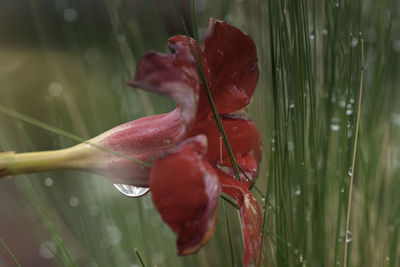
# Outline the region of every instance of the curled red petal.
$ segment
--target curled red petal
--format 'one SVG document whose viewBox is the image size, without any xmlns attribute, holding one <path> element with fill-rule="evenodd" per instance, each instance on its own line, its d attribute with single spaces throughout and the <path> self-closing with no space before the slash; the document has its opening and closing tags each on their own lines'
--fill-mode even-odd
<svg viewBox="0 0 400 267">
<path fill-rule="evenodd" d="M 200 135 L 189 139 L 175 147 L 164 156 L 157 160 L 153 166 L 150 177 L 150 188 L 154 204 L 164 220 L 178 236 L 177 242 L 178 254 L 183 255 L 194 253 L 206 243 L 211 237 L 215 231 L 217 210 L 218 201 L 221 189 L 217 174 L 211 165 L 203 158 L 206 151 L 207 141 L 205 136 Z"/>
<path fill-rule="evenodd" d="M 171 51 L 171 54 L 163 54 L 152 51 L 147 53 L 140 61 L 137 68 L 134 80 L 128 83 L 128 85 L 159 93 L 164 94 L 172 98 L 181 108 L 182 116 L 187 126 L 196 115 L 198 98 L 198 93 L 200 85 L 200 78 L 195 64 L 195 60 L 192 54 L 192 50 L 197 46 L 194 40 L 185 36 L 173 36 L 168 41 L 168 46 Z"/>
<path fill-rule="evenodd" d="M 261 152 L 262 146 L 261 135 L 256 125 L 245 115 L 221 115 L 221 120 L 234 156 L 239 165 L 249 178 L 253 179 L 257 176 L 259 164 L 261 160 Z M 229 156 L 216 122 L 214 117 L 208 117 L 202 120 L 196 121 L 189 135 L 192 136 L 199 134 L 203 134 L 207 136 L 208 142 L 208 152 L 207 157 L 210 162 L 223 166 L 231 166 Z"/>
<path fill-rule="evenodd" d="M 209 21 L 208 31 L 205 37 L 199 45 L 202 47 L 203 55 L 207 69 L 206 71 L 210 90 L 219 113 L 222 114 L 227 114 L 243 108 L 248 105 L 258 80 L 259 74 L 257 63 L 257 56 L 256 47 L 251 37 L 226 22 L 216 20 L 211 18 Z M 200 111 L 198 117 L 199 118 L 207 114 L 211 111 L 206 94 L 204 89 L 200 91 Z"/>
<path fill-rule="evenodd" d="M 241 182 L 235 179 L 223 171 L 216 167 L 217 172 L 222 186 L 222 191 L 236 200 L 240 208 L 240 212 L 242 225 L 242 229 L 244 241 L 244 248 L 243 265 L 248 267 L 251 263 L 258 267 L 261 259 L 263 262 L 263 245 L 261 244 L 262 238 L 262 220 L 261 211 L 257 201 L 248 188 L 246 183 Z"/>
<path fill-rule="evenodd" d="M 171 147 L 177 144 L 185 138 L 190 125 L 195 116 L 198 103 L 199 77 L 192 54 L 192 47 L 196 46 L 194 40 L 184 36 L 176 36 L 169 39 L 167 43 L 172 53 L 166 54 L 151 52 L 147 53 L 139 62 L 134 80 L 127 84 L 169 96 L 176 101 L 178 107 L 170 113 L 146 117 L 116 127 L 89 141 L 117 153 L 112 153 L 93 147 L 82 146 L 80 150 L 87 155 L 86 159 L 80 163 L 80 169 L 94 172 L 106 176 L 112 182 L 144 187 L 149 185 L 150 168 L 143 165 L 132 159 L 140 160 L 151 164 Z"/>
</svg>

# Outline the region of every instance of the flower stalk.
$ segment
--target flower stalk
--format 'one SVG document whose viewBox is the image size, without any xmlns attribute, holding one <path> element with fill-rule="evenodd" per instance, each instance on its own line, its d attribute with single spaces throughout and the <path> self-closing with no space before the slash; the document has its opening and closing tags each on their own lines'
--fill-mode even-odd
<svg viewBox="0 0 400 267">
<path fill-rule="evenodd" d="M 78 145 L 70 148 L 50 151 L 22 153 L 16 153 L 11 151 L 0 153 L 0 178 L 6 178 L 17 174 L 26 173 L 31 173 L 51 171 L 66 169 L 81 169 L 83 165 L 81 161 L 84 157 L 85 151 L 81 145 Z"/>
</svg>

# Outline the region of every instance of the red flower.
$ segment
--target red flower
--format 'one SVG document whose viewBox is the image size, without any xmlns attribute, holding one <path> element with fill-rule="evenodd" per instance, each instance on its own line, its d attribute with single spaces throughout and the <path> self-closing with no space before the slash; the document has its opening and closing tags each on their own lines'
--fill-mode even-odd
<svg viewBox="0 0 400 267">
<path fill-rule="evenodd" d="M 164 220 L 178 236 L 177 245 L 179 255 L 194 253 L 211 238 L 215 229 L 219 196 L 222 191 L 232 197 L 239 204 L 242 221 L 245 250 L 243 261 L 245 266 L 251 263 L 258 264 L 259 255 L 261 250 L 261 230 L 262 220 L 258 203 L 249 190 L 251 184 L 242 173 L 240 182 L 232 174 L 232 168 L 226 148 L 221 142 L 220 134 L 196 65 L 195 52 L 204 70 L 204 74 L 210 90 L 235 158 L 242 171 L 253 181 L 257 175 L 261 154 L 261 137 L 256 125 L 249 119 L 243 109 L 248 105 L 255 88 L 259 75 L 255 45 L 250 37 L 234 27 L 224 22 L 211 19 L 206 37 L 198 43 L 186 36 L 174 36 L 167 41 L 171 54 L 149 52 L 140 60 L 134 80 L 129 85 L 169 96 L 177 103 L 177 108 L 169 113 L 142 118 L 116 127 L 89 141 L 93 146 L 82 144 L 75 147 L 67 155 L 67 167 L 99 173 L 106 176 L 115 184 L 125 184 L 140 187 L 150 187 L 154 204 Z M 154 164 L 145 165 L 132 159 Z M 119 153 L 110 153 L 108 149 Z"/>
<path fill-rule="evenodd" d="M 258 167 L 261 157 L 261 137 L 257 128 L 244 112 L 237 112 L 247 106 L 254 91 L 259 75 L 257 64 L 256 48 L 251 38 L 227 23 L 211 19 L 206 37 L 198 44 L 191 38 L 184 36 L 174 36 L 167 41 L 172 54 L 162 54 L 151 51 L 143 57 L 138 66 L 135 78 L 130 85 L 170 96 L 178 103 L 177 109 L 163 117 L 164 122 L 174 126 L 176 134 L 163 137 L 172 145 L 181 142 L 155 161 L 150 174 L 150 189 L 154 203 L 164 220 L 178 236 L 177 245 L 179 254 L 183 255 L 195 252 L 210 239 L 215 229 L 218 201 L 221 190 L 235 199 L 240 207 L 245 245 L 244 266 L 258 261 L 261 248 L 261 218 L 260 209 L 256 200 L 249 190 L 250 183 L 242 176 L 241 182 L 222 170 L 222 166 L 231 167 L 227 151 L 221 141 L 219 131 L 197 69 L 193 54 L 197 54 L 210 90 L 235 157 L 242 170 L 252 179 L 257 175 Z"/>
<path fill-rule="evenodd" d="M 256 47 L 251 38 L 236 28 L 224 22 L 210 19 L 208 32 L 205 38 L 198 43 L 186 36 L 174 36 L 167 41 L 171 54 L 162 54 L 155 52 L 148 52 L 139 63 L 134 80 L 127 84 L 169 96 L 177 103 L 176 109 L 166 114 L 151 116 L 133 121 L 116 127 L 82 144 L 66 149 L 56 151 L 18 154 L 10 152 L 1 154 L 0 169 L 0 177 L 21 173 L 65 169 L 76 169 L 95 172 L 108 177 L 110 181 L 120 187 L 127 185 L 138 189 L 137 196 L 144 194 L 150 189 L 155 206 L 164 220 L 178 236 L 177 245 L 179 255 L 194 253 L 211 238 L 215 230 L 219 196 L 222 191 L 232 197 L 240 206 L 245 249 L 243 261 L 246 266 L 252 263 L 257 265 L 262 250 L 261 241 L 262 220 L 259 205 L 249 189 L 257 174 L 261 156 L 261 137 L 256 125 L 249 119 L 243 109 L 248 105 L 258 80 L 259 73 L 257 65 Z M 202 79 L 206 81 L 238 166 L 242 172 L 238 181 L 232 174 L 237 165 L 232 166 L 227 150 L 222 143 L 219 130 Z M 199 74 L 197 64 L 204 70 L 204 77 Z"/>
</svg>

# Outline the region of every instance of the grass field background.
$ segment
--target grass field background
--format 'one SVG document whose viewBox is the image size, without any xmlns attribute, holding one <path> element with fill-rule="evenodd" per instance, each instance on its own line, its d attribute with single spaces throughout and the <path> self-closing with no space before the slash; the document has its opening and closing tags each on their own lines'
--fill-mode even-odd
<svg viewBox="0 0 400 267">
<path fill-rule="evenodd" d="M 195 0 L 193 12 L 189 1 L 96 1 L 58 0 L 22 1 L 0 0 L 0 105 L 24 114 L 85 139 L 95 136 L 119 124 L 148 115 L 167 112 L 174 108 L 174 103 L 168 98 L 127 87 L 124 83 L 133 77 L 137 63 L 147 50 L 167 51 L 165 44 L 169 36 L 185 33 L 180 18 L 185 20 L 191 33 L 196 29 L 200 36 L 205 32 L 209 16 L 227 21 L 250 35 L 256 43 L 259 57 L 260 80 L 247 112 L 262 131 L 264 146 L 262 163 L 257 185 L 263 194 L 253 191 L 264 211 L 265 266 L 399 266 L 400 188 L 400 71 L 400 3 L 395 0 L 282 1 L 278 0 Z M 222 201 L 216 233 L 209 243 L 195 255 L 180 257 L 176 255 L 175 236 L 161 220 L 148 195 L 139 199 L 131 199 L 122 195 L 103 177 L 81 172 L 64 171 L 24 175 L 0 182 L 0 266 L 141 266 L 139 254 L 145 266 L 241 266 L 243 250 L 240 221 L 237 210 Z M 28 123 L 15 116 L 0 114 L 0 151 L 14 150 L 20 152 L 65 148 L 77 142 Z M 358 113 L 360 119 L 356 153 L 354 157 Z M 360 82 L 363 74 L 362 96 L 360 100 Z M 231 229 L 227 231 L 227 219 Z M 191 27 L 196 21 L 197 29 Z"/>
</svg>

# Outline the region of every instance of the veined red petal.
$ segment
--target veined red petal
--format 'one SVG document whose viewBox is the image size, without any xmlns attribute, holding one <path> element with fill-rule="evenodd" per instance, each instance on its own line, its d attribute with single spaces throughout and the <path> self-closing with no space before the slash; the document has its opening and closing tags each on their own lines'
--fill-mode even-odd
<svg viewBox="0 0 400 267">
<path fill-rule="evenodd" d="M 139 160 L 151 164 L 160 156 L 173 146 L 182 141 L 187 136 L 186 127 L 182 117 L 181 112 L 178 108 L 166 114 L 156 115 L 143 118 L 126 123 L 118 126 L 88 141 L 89 143 L 97 145 L 110 150 L 115 153 L 100 149 L 98 147 L 82 144 L 81 151 L 87 155 L 86 159 L 82 161 L 80 169 L 97 173 L 106 177 L 113 183 L 119 183 L 145 187 L 149 186 L 149 177 L 151 168 L 143 165 L 134 160 Z"/>
<path fill-rule="evenodd" d="M 188 139 L 175 147 L 164 156 L 157 160 L 153 166 L 150 177 L 150 188 L 154 204 L 164 220 L 178 236 L 177 242 L 178 254 L 183 255 L 194 253 L 204 245 L 211 237 L 215 231 L 218 201 L 221 189 L 218 177 L 214 169 L 204 158 L 206 151 L 207 141 L 205 136 L 201 135 Z"/>
<path fill-rule="evenodd" d="M 245 115 L 223 115 L 220 117 L 234 156 L 240 167 L 252 178 L 258 175 L 258 168 L 261 158 L 261 152 L 262 146 L 261 135 L 256 125 Z M 194 136 L 200 134 L 206 135 L 208 140 L 208 151 L 207 156 L 209 161 L 220 166 L 231 166 L 229 156 L 216 122 L 214 117 L 208 117 L 200 121 L 196 121 L 189 135 Z"/>
<path fill-rule="evenodd" d="M 257 63 L 257 56 L 256 47 L 252 39 L 237 28 L 225 22 L 212 19 L 209 20 L 208 31 L 205 37 L 199 45 L 202 49 L 207 68 L 207 73 L 209 73 L 208 82 L 213 99 L 220 114 L 227 114 L 238 110 L 248 105 L 258 80 L 259 74 Z M 201 89 L 199 107 L 200 111 L 197 118 L 201 118 L 209 113 L 211 110 L 205 91 Z"/>
<path fill-rule="evenodd" d="M 195 60 L 192 54 L 192 50 L 198 48 L 194 40 L 185 36 L 174 36 L 168 40 L 168 46 L 171 51 L 171 54 L 163 54 L 152 51 L 147 53 L 140 61 L 137 68 L 134 80 L 128 83 L 128 85 L 159 93 L 164 94 L 172 98 L 181 107 L 182 117 L 188 126 L 197 113 L 198 93 L 200 85 L 200 78 L 195 64 Z"/>
<path fill-rule="evenodd" d="M 246 183 L 238 181 L 217 167 L 216 168 L 222 187 L 222 191 L 236 200 L 240 208 L 242 227 L 244 242 L 244 248 L 243 265 L 248 267 L 251 263 L 258 267 L 259 263 L 259 259 L 264 260 L 262 252 L 264 246 L 261 244 L 262 236 L 262 220 L 261 211 L 257 201 L 248 188 Z"/>
</svg>

